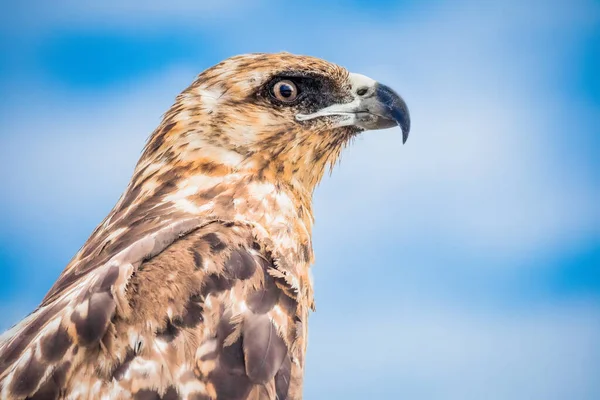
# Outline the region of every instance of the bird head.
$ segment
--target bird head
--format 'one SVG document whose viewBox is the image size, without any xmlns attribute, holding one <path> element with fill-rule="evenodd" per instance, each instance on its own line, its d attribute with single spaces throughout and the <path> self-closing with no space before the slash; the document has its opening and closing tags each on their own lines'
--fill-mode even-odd
<svg viewBox="0 0 600 400">
<path fill-rule="evenodd" d="M 181 93 L 146 146 L 145 157 L 157 161 L 180 164 L 188 163 L 223 172 L 247 173 L 259 178 L 302 187 L 311 192 L 322 177 L 327 165 L 332 166 L 349 140 L 363 131 L 400 126 L 405 142 L 410 131 L 410 118 L 405 102 L 390 88 L 366 76 L 349 72 L 344 68 L 320 59 L 286 53 L 271 54 L 254 54 L 232 57 L 201 73 L 191 86 Z"/>
</svg>

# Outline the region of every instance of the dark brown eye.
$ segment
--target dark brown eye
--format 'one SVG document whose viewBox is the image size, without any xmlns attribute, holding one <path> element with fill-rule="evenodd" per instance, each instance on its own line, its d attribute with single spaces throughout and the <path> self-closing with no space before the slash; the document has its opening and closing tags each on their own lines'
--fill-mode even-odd
<svg viewBox="0 0 600 400">
<path fill-rule="evenodd" d="M 273 94 L 276 99 L 283 102 L 292 102 L 297 98 L 298 94 L 298 90 L 295 84 L 289 80 L 283 80 L 276 83 L 273 87 Z"/>
</svg>

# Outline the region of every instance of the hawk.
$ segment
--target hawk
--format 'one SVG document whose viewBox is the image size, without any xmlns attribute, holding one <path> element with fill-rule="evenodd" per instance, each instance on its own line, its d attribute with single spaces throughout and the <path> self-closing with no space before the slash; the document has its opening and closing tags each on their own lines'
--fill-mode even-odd
<svg viewBox="0 0 600 400">
<path fill-rule="evenodd" d="M 202 72 L 178 97 L 146 144 L 128 187 L 113 209 L 69 263 L 36 310 L 0 337 L 0 399 L 301 399 L 308 316 L 314 304 L 309 268 L 313 261 L 311 234 L 313 222 L 312 194 L 327 168 L 334 165 L 345 145 L 362 131 L 400 126 L 405 142 L 411 125 L 405 101 L 389 87 L 321 59 L 282 53 L 238 55 Z"/>
</svg>

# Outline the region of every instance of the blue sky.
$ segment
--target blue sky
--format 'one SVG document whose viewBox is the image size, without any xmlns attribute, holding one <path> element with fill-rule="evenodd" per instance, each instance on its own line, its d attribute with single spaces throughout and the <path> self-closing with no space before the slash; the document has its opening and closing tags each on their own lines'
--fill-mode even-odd
<svg viewBox="0 0 600 400">
<path fill-rule="evenodd" d="M 265 0 L 255 2 L 171 0 L 167 2 L 107 0 L 94 5 L 72 0 L 14 2 L 0 18 L 0 181 L 3 187 L 0 202 L 0 329 L 6 329 L 36 306 L 71 257 L 114 204 L 124 188 L 146 138 L 175 97 L 200 71 L 233 54 L 261 51 L 287 51 L 323 57 L 388 84 L 402 94 L 410 107 L 414 128 L 405 147 L 398 129 L 367 133 L 345 152 L 340 166 L 320 186 L 315 196 L 316 225 L 314 234 L 317 262 L 314 271 L 318 311 L 311 318 L 305 397 L 309 399 L 343 398 L 492 399 L 600 399 L 600 142 L 600 3 L 586 0 L 517 2 L 441 1 L 306 1 L 302 5 Z"/>
</svg>

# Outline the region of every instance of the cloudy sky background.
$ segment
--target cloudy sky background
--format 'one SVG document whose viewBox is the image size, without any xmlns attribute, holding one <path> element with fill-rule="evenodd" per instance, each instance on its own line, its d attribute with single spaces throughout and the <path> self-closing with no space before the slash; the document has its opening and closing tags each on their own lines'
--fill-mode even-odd
<svg viewBox="0 0 600 400">
<path fill-rule="evenodd" d="M 600 398 L 600 87 L 600 3 L 586 0 L 506 2 L 455 1 L 345 1 L 289 3 L 273 1 L 123 1 L 31 0 L 5 5 L 0 20 L 0 245 L 0 331 L 8 328 L 36 306 L 68 261 L 111 208 L 126 185 L 145 140 L 175 97 L 199 72 L 226 57 L 240 53 L 283 50 L 322 57 L 386 83 L 403 95 L 411 110 L 413 129 L 405 147 L 398 129 L 367 133 L 345 152 L 340 166 L 322 183 L 315 196 L 316 298 L 318 311 L 312 315 L 305 392 L 306 399 L 544 399 L 592 400 Z"/>
</svg>

